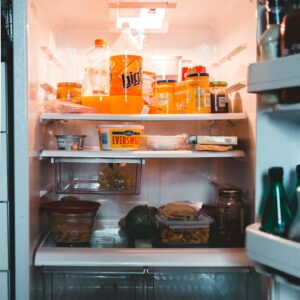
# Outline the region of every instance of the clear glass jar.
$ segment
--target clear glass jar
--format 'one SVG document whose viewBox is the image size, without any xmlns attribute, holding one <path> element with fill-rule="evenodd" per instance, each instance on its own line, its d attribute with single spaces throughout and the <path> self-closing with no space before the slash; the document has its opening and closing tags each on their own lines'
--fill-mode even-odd
<svg viewBox="0 0 300 300">
<path fill-rule="evenodd" d="M 228 97 L 226 89 L 227 87 L 227 82 L 223 81 L 212 81 L 211 83 L 210 81 L 210 86 L 211 106 L 211 112 L 214 113 L 228 113 Z"/>
<path fill-rule="evenodd" d="M 72 82 L 62 82 L 57 84 L 57 99 L 67 101 L 69 101 L 80 104 L 80 98 L 82 95 L 82 85 L 78 83 Z"/>
<path fill-rule="evenodd" d="M 242 190 L 235 188 L 223 188 L 219 190 L 219 194 L 217 202 L 217 215 L 216 219 L 217 223 L 217 237 L 219 246 L 228 247 L 234 247 L 243 246 L 244 241 L 245 225 L 245 220 L 244 203 L 242 197 Z"/>
<path fill-rule="evenodd" d="M 156 90 L 157 98 L 156 113 L 159 114 L 167 114 L 174 113 L 174 89 L 176 82 L 176 80 L 158 80 L 157 83 Z"/>
<path fill-rule="evenodd" d="M 211 113 L 211 105 L 210 92 L 209 87 L 210 89 L 209 74 L 207 73 L 194 73 L 189 75 L 188 73 L 186 82 L 187 84 L 187 109 L 188 113 Z"/>
</svg>

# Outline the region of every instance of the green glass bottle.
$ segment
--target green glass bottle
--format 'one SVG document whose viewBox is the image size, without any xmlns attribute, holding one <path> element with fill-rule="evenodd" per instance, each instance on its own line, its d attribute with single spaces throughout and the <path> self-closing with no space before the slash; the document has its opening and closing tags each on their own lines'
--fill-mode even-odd
<svg viewBox="0 0 300 300">
<path fill-rule="evenodd" d="M 297 197 L 296 192 L 295 193 L 291 201 L 290 206 L 293 217 L 294 217 L 297 211 L 298 205 Z M 297 181 L 296 186 L 296 191 L 298 187 L 300 187 L 300 165 L 297 165 L 296 168 Z"/>
<path fill-rule="evenodd" d="M 279 167 L 273 167 L 269 169 L 270 184 L 271 184 L 265 207 L 262 218 L 261 229 L 262 231 L 283 237 L 286 237 L 292 220 L 292 214 L 289 205 L 285 190 L 283 184 L 283 168 Z"/>
</svg>

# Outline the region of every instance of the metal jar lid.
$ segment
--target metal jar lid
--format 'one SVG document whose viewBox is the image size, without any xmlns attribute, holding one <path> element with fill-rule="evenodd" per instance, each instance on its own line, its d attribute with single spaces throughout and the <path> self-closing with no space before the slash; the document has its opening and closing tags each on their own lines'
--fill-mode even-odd
<svg viewBox="0 0 300 300">
<path fill-rule="evenodd" d="M 228 197 L 241 197 L 242 195 L 242 190 L 237 188 L 223 188 L 219 189 L 219 196 Z"/>
</svg>

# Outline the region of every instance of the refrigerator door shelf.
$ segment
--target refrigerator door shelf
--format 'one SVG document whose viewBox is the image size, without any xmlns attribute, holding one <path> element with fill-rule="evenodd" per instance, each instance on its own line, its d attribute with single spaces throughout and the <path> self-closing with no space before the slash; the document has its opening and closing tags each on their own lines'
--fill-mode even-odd
<svg viewBox="0 0 300 300">
<path fill-rule="evenodd" d="M 261 264 L 271 267 L 280 271 L 296 277 L 300 279 L 300 243 L 286 239 L 270 234 L 260 231 L 260 223 L 255 223 L 247 227 L 246 232 L 246 252 L 248 257 Z"/>
<path fill-rule="evenodd" d="M 299 71 L 300 67 L 300 54 L 296 54 L 298 55 L 293 55 L 276 59 L 264 61 L 256 63 L 250 64 L 248 70 L 248 93 L 257 93 L 280 89 L 300 86 L 300 75 Z"/>
</svg>

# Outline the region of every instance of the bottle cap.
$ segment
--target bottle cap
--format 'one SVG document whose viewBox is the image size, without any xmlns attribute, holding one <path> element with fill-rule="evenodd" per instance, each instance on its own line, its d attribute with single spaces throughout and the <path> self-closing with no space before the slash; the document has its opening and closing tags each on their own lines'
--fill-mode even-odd
<svg viewBox="0 0 300 300">
<path fill-rule="evenodd" d="M 242 193 L 241 189 L 235 188 L 223 188 L 219 189 L 219 196 L 236 197 L 241 197 Z"/>
<path fill-rule="evenodd" d="M 123 22 L 122 25 L 122 29 L 130 29 L 130 23 L 128 22 Z"/>
<path fill-rule="evenodd" d="M 298 177 L 300 177 L 300 165 L 297 165 L 296 168 L 296 172 Z"/>
<path fill-rule="evenodd" d="M 159 80 L 156 82 L 157 84 L 162 83 L 174 83 L 178 81 L 170 79 L 166 79 L 164 80 Z"/>
<path fill-rule="evenodd" d="M 188 73 L 187 78 L 193 77 L 197 77 L 202 76 L 208 77 L 210 75 L 207 73 L 191 73 L 193 74 L 189 74 Z"/>
<path fill-rule="evenodd" d="M 269 168 L 269 172 L 268 173 L 271 180 L 282 180 L 283 174 L 283 168 L 281 167 L 271 167 L 273 168 Z"/>
<path fill-rule="evenodd" d="M 95 42 L 95 46 L 98 47 L 103 47 L 107 45 L 107 44 L 106 40 L 102 39 L 96 39 Z"/>
<path fill-rule="evenodd" d="M 282 0 L 269 0 L 268 3 L 269 7 L 271 7 L 282 6 L 283 2 Z"/>
<path fill-rule="evenodd" d="M 227 86 L 227 82 L 225 81 L 211 81 L 210 84 L 211 87 L 219 86 L 222 87 L 226 87 Z"/>
</svg>

